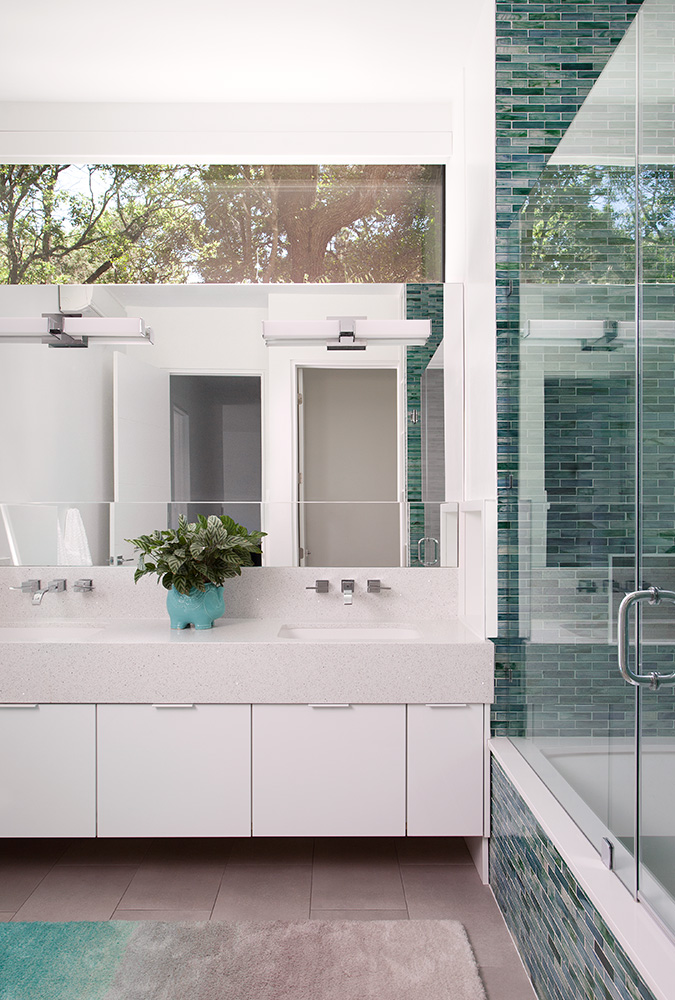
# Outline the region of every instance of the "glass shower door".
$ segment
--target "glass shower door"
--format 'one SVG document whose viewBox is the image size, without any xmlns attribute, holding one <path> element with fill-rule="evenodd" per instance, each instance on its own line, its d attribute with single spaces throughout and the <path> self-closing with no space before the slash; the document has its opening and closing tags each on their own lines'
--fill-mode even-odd
<svg viewBox="0 0 675 1000">
<path fill-rule="evenodd" d="M 675 84 L 672 73 L 672 54 L 675 43 L 675 3 L 671 0 L 649 0 L 639 17 L 638 142 L 639 295 L 638 354 L 640 373 L 639 453 L 638 464 L 640 488 L 638 502 L 641 515 L 638 536 L 641 584 L 675 595 L 675 154 Z M 667 598 L 656 603 L 641 601 L 635 662 L 642 675 L 657 675 L 655 682 L 638 685 L 638 780 L 637 865 L 638 895 L 675 934 L 675 756 L 675 680 L 662 680 L 675 672 L 675 603 Z"/>
<path fill-rule="evenodd" d="M 519 508 L 501 515 L 517 521 L 519 632 L 522 642 L 513 665 L 522 671 L 525 689 L 523 752 L 599 852 L 605 840 L 614 844 L 613 870 L 633 893 L 635 889 L 634 833 L 635 695 L 617 672 L 615 614 L 624 592 L 636 589 L 636 359 L 635 115 L 636 32 L 629 29 L 537 182 L 521 212 L 521 265 L 518 289 L 519 325 Z"/>
</svg>

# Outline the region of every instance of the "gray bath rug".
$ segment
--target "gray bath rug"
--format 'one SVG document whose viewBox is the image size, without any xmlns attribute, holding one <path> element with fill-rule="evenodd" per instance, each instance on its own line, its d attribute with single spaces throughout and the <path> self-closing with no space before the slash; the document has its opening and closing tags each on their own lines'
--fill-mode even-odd
<svg viewBox="0 0 675 1000">
<path fill-rule="evenodd" d="M 291 922 L 152 922 L 62 923 L 0 923 L 0 996 L 5 1000 L 195 1000 L 485 1000 L 485 994 L 464 928 L 457 921 L 439 920 L 400 921 L 305 921 Z"/>
</svg>

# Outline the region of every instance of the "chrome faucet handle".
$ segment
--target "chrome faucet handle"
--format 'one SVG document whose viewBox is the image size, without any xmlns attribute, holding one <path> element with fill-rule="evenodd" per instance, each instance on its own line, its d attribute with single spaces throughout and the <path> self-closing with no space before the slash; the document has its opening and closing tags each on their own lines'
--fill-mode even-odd
<svg viewBox="0 0 675 1000">
<path fill-rule="evenodd" d="M 20 586 L 10 586 L 9 590 L 19 591 L 26 593 L 32 594 L 40 589 L 40 580 L 36 579 L 30 579 L 21 583 Z"/>
<path fill-rule="evenodd" d="M 370 578 L 367 582 L 367 593 L 379 594 L 383 590 L 389 590 L 393 588 L 384 586 L 379 579 L 370 580 Z"/>
<path fill-rule="evenodd" d="M 90 592 L 94 589 L 93 581 L 90 579 L 80 579 L 75 581 L 73 585 L 73 591 L 77 593 L 81 593 Z"/>
<path fill-rule="evenodd" d="M 313 590 L 319 593 L 327 593 L 329 590 L 329 580 L 316 580 L 314 586 L 307 586 L 306 589 L 309 590 Z"/>
<path fill-rule="evenodd" d="M 66 589 L 66 580 L 61 578 L 49 582 L 45 588 L 39 589 L 33 591 L 31 600 L 33 605 L 40 605 L 45 594 L 49 592 L 64 592 Z"/>
</svg>

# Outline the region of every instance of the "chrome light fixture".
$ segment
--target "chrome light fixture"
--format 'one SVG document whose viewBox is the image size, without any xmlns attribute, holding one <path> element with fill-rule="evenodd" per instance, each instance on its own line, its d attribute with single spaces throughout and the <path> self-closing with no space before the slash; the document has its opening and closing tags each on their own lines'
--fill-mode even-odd
<svg viewBox="0 0 675 1000">
<path fill-rule="evenodd" d="M 316 321 L 285 321 L 263 320 L 263 339 L 267 347 L 323 346 L 332 351 L 364 351 L 368 345 L 395 346 L 423 346 L 431 334 L 431 320 L 369 320 L 365 318 L 343 317 Z"/>
<path fill-rule="evenodd" d="M 86 348 L 91 340 L 100 344 L 125 345 L 144 343 L 153 343 L 152 330 L 146 326 L 144 320 L 139 318 L 64 315 L 57 313 L 34 317 L 0 317 L 0 342 L 11 343 L 36 343 L 58 348 Z"/>
</svg>

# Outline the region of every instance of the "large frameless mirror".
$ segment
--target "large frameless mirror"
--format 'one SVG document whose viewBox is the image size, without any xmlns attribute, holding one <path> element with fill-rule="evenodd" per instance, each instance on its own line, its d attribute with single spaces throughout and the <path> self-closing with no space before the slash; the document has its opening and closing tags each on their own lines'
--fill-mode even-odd
<svg viewBox="0 0 675 1000">
<path fill-rule="evenodd" d="M 105 286 L 11 286 L 0 289 L 0 310 L 5 336 L 0 337 L 0 414 L 6 431 L 0 445 L 0 558 L 4 564 L 126 565 L 134 560 L 134 549 L 125 539 L 176 524 L 179 514 L 227 513 L 250 530 L 266 530 L 263 566 L 453 565 L 456 552 L 456 516 L 445 490 L 445 399 L 441 285 L 120 285 Z M 363 351 L 328 351 L 325 345 L 266 346 L 262 336 L 263 320 L 308 321 L 355 315 L 396 326 L 410 311 L 411 290 L 436 295 L 436 315 L 424 346 L 409 347 L 403 342 L 370 342 Z M 52 337 L 6 337 L 13 322 L 65 313 L 92 320 L 140 318 L 151 337 L 128 338 L 112 324 L 106 337 L 92 336 L 81 347 Z"/>
</svg>

